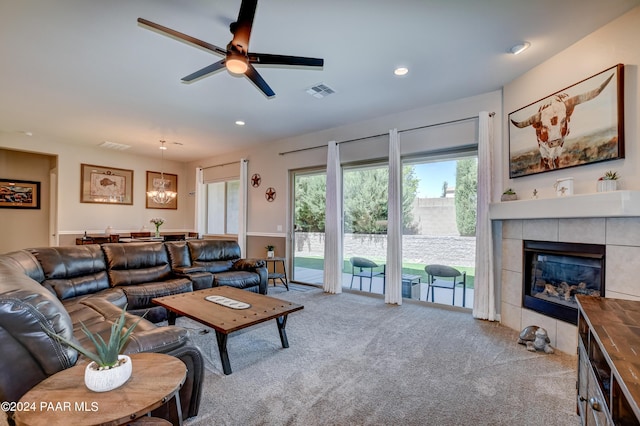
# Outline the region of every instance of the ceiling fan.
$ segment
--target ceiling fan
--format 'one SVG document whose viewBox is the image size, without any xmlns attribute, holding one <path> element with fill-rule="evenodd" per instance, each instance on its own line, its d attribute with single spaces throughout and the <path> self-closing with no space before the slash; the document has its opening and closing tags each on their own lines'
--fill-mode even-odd
<svg viewBox="0 0 640 426">
<path fill-rule="evenodd" d="M 215 72 L 223 68 L 234 74 L 244 74 L 268 97 L 273 97 L 275 93 L 257 71 L 253 65 L 274 65 L 323 67 L 324 59 L 304 57 L 257 53 L 248 52 L 248 49 L 253 21 L 258 0 L 242 0 L 237 21 L 230 24 L 230 28 L 233 38 L 225 49 L 155 23 L 142 18 L 137 18 L 139 23 L 206 49 L 225 57 L 219 61 L 182 78 L 182 82 L 190 82 Z"/>
</svg>

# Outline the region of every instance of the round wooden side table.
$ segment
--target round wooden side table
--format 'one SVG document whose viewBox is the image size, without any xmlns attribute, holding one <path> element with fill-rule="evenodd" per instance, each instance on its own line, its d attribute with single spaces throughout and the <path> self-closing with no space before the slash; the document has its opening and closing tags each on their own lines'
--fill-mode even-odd
<svg viewBox="0 0 640 426">
<path fill-rule="evenodd" d="M 131 422 L 174 399 L 180 424 L 182 419 L 179 391 L 185 381 L 187 369 L 184 363 L 177 358 L 168 355 L 155 353 L 130 354 L 133 369 L 132 376 L 123 386 L 108 392 L 93 392 L 84 386 L 84 372 L 86 363 L 80 364 L 52 375 L 27 392 L 17 404 L 15 415 L 16 425 L 45 426 L 66 425 L 119 425 Z"/>
</svg>

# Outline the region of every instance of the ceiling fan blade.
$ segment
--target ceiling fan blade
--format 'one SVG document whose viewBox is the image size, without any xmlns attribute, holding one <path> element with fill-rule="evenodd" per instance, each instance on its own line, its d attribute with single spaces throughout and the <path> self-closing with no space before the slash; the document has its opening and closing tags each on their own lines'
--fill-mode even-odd
<svg viewBox="0 0 640 426">
<path fill-rule="evenodd" d="M 169 35 L 187 42 L 204 48 L 213 52 L 221 55 L 226 56 L 227 50 L 214 45 L 190 36 L 147 20 L 143 18 L 137 18 L 139 23 Z"/>
<path fill-rule="evenodd" d="M 233 39 L 231 43 L 240 53 L 247 54 L 251 31 L 257 5 L 257 0 L 243 0 L 241 4 L 238 19 L 231 27 L 234 35 Z"/>
<path fill-rule="evenodd" d="M 248 68 L 245 74 L 267 97 L 271 97 L 275 96 L 275 93 L 252 65 L 248 63 Z"/>
<path fill-rule="evenodd" d="M 248 57 L 250 63 L 269 65 L 283 65 L 300 66 L 323 67 L 324 63 L 324 60 L 320 58 L 314 58 L 293 56 L 255 53 L 249 53 Z"/>
<path fill-rule="evenodd" d="M 190 82 L 222 69 L 225 68 L 225 63 L 226 59 L 223 59 L 202 69 L 180 79 L 184 82 Z"/>
</svg>

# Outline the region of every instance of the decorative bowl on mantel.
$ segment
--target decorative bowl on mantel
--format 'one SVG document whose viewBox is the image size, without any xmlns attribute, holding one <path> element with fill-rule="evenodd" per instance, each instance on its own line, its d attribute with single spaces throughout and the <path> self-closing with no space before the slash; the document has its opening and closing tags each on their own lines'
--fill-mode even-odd
<svg viewBox="0 0 640 426">
<path fill-rule="evenodd" d="M 512 201 L 517 200 L 517 194 L 515 193 L 505 193 L 501 195 L 501 201 Z"/>
</svg>

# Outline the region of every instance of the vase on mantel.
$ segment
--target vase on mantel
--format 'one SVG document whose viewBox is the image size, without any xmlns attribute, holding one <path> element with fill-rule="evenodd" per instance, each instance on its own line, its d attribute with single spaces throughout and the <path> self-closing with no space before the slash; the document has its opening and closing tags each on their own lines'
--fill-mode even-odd
<svg viewBox="0 0 640 426">
<path fill-rule="evenodd" d="M 617 189 L 617 180 L 598 180 L 597 183 L 597 192 L 605 192 L 616 191 Z"/>
</svg>

